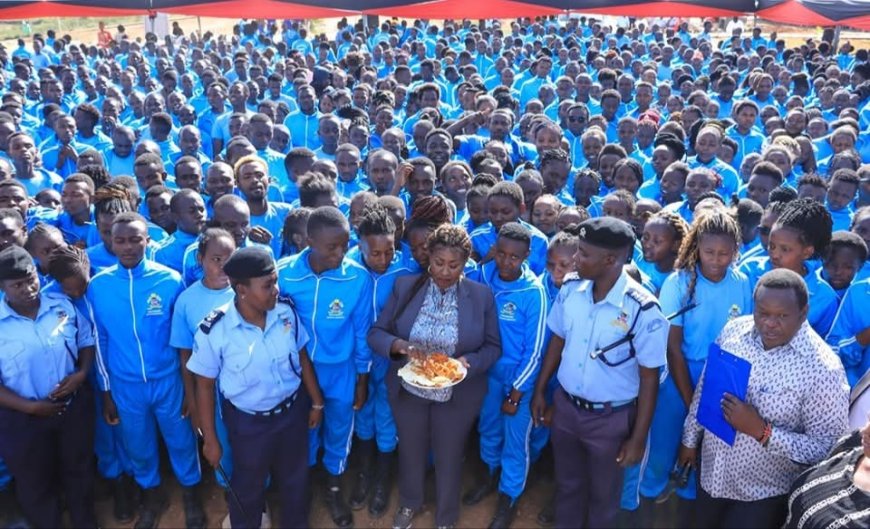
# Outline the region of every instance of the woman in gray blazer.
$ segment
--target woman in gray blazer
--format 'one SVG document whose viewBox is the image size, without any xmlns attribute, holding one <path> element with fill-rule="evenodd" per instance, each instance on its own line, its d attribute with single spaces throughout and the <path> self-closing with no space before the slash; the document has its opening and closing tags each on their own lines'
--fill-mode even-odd
<svg viewBox="0 0 870 529">
<path fill-rule="evenodd" d="M 501 354 L 498 320 L 491 290 L 487 287 L 464 278 L 462 272 L 471 251 L 470 239 L 463 228 L 451 225 L 441 225 L 428 238 L 429 267 L 423 274 L 398 278 L 390 297 L 368 335 L 368 342 L 373 351 L 392 360 L 386 382 L 399 437 L 399 488 L 400 504 L 392 526 L 403 529 L 410 527 L 413 518 L 423 505 L 425 475 L 430 449 L 434 455 L 436 478 L 436 508 L 435 519 L 437 527 L 453 527 L 458 520 L 463 453 L 469 433 L 478 414 L 487 388 L 486 372 Z M 451 389 L 422 390 L 406 384 L 397 375 L 398 369 L 412 357 L 436 351 L 444 352 L 462 362 L 469 370 L 466 379 Z"/>
</svg>

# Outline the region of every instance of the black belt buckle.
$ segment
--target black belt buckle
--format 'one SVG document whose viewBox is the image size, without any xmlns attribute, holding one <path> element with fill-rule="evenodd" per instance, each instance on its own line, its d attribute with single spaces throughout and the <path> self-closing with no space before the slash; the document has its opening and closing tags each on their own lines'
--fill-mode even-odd
<svg viewBox="0 0 870 529">
<path fill-rule="evenodd" d="M 257 412 L 254 414 L 258 416 L 269 417 L 274 416 L 279 414 L 291 408 L 294 403 L 296 399 L 298 394 L 298 390 L 296 392 L 286 399 L 270 410 L 263 412 Z"/>
</svg>

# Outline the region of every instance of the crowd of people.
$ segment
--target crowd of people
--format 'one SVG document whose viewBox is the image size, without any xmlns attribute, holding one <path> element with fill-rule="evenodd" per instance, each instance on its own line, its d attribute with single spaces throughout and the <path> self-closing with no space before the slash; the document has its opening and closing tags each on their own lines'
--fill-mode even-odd
<svg viewBox="0 0 870 529">
<path fill-rule="evenodd" d="M 621 25 L 574 17 L 471 22 L 383 21 L 377 28 L 341 20 L 334 35 L 311 35 L 299 21 L 241 21 L 231 35 L 186 33 L 138 38 L 100 28 L 96 44 L 48 33 L 0 50 L 0 475 L 4 511 L 16 503 L 30 527 L 60 527 L 65 509 L 74 527 L 96 527 L 94 493 L 97 476 L 112 484 L 114 521 L 156 528 L 168 502 L 159 462 L 162 443 L 182 492 L 186 527 L 206 527 L 200 489 L 204 459 L 227 492 L 227 527 L 308 526 L 311 468 L 322 468 L 325 507 L 336 527 L 352 527 L 355 510 L 383 517 L 397 481 L 398 503 L 391 526 L 409 529 L 424 506 L 425 479 L 434 468 L 436 526 L 461 524 L 461 509 L 497 493 L 490 528 L 510 527 L 534 465 L 555 474 L 555 494 L 537 516 L 542 525 L 612 528 L 627 515 L 637 527 L 663 523 L 663 503 L 678 495 L 678 527 L 864 527 L 870 522 L 870 429 L 850 430 L 850 392 L 870 370 L 870 64 L 867 50 L 811 38 L 797 45 L 729 23 L 730 35 L 713 34 L 714 21 L 634 20 Z M 707 357 L 722 350 L 752 364 L 745 394 L 715 397 L 712 413 L 702 397 Z M 461 361 L 467 377 L 453 387 L 424 389 L 398 376 L 399 368 L 440 352 Z M 699 417 L 719 414 L 735 436 L 729 442 Z M 265 493 L 276 492 L 280 514 L 270 522 Z M 462 490 L 463 468 L 476 468 L 474 486 Z"/>
</svg>

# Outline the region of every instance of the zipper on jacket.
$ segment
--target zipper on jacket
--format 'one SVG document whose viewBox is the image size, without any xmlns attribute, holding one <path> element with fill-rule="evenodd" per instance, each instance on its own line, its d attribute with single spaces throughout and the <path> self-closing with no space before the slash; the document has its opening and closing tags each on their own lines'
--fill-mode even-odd
<svg viewBox="0 0 870 529">
<path fill-rule="evenodd" d="M 132 270 L 128 268 L 130 309 L 132 314 L 133 335 L 136 341 L 140 358 L 140 362 L 143 378 L 143 382 L 148 382 L 145 367 L 144 356 L 140 339 L 138 333 L 136 322 L 136 315 L 133 297 L 133 281 Z"/>
</svg>

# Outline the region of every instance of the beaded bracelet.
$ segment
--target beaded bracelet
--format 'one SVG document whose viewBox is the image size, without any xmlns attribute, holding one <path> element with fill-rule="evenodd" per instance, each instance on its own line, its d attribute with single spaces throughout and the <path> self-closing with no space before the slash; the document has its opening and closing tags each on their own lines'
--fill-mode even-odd
<svg viewBox="0 0 870 529">
<path fill-rule="evenodd" d="M 766 422 L 763 432 L 760 438 L 757 439 L 760 444 L 764 447 L 766 447 L 772 435 L 772 425 L 770 422 Z"/>
<path fill-rule="evenodd" d="M 510 393 L 508 394 L 507 394 L 505 398 L 510 405 L 514 407 L 518 407 L 519 403 L 518 401 L 515 401 L 511 399 L 511 397 Z"/>
</svg>

